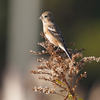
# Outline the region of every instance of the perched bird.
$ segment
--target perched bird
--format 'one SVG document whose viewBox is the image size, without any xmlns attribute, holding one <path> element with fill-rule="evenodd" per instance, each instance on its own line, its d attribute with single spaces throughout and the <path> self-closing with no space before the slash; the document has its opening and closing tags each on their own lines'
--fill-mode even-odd
<svg viewBox="0 0 100 100">
<path fill-rule="evenodd" d="M 41 19 L 43 24 L 43 30 L 46 37 L 53 45 L 58 46 L 58 49 L 60 47 L 64 52 L 65 50 L 65 52 L 70 60 L 71 60 L 71 57 L 68 51 L 66 46 L 65 41 L 61 32 L 58 27 L 54 21 L 53 14 L 51 12 L 47 11 L 45 12 L 41 15 L 39 19 Z"/>
</svg>

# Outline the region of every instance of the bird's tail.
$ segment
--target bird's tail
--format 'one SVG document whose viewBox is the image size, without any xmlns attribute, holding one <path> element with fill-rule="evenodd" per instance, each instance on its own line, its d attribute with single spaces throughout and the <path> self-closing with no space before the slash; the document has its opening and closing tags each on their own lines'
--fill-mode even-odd
<svg viewBox="0 0 100 100">
<path fill-rule="evenodd" d="M 65 51 L 65 52 L 70 60 L 72 60 L 71 56 L 67 50 L 66 48 Z"/>
<path fill-rule="evenodd" d="M 64 46 L 60 46 L 61 49 L 65 51 L 66 54 L 72 63 L 70 67 L 72 67 L 74 64 L 72 60 L 72 58 L 68 51 L 67 50 Z"/>
<path fill-rule="evenodd" d="M 60 46 L 60 48 L 64 51 L 65 51 L 66 54 L 70 60 L 72 60 L 71 56 L 68 51 L 64 46 Z"/>
</svg>

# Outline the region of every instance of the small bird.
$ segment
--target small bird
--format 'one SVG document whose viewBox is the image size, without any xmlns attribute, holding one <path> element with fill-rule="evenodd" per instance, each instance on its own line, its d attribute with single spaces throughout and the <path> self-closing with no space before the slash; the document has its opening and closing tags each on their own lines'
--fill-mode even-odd
<svg viewBox="0 0 100 100">
<path fill-rule="evenodd" d="M 65 50 L 65 52 L 70 60 L 71 60 L 71 57 L 68 51 L 66 46 L 65 41 L 61 32 L 58 27 L 54 21 L 53 14 L 49 11 L 44 12 L 42 15 L 41 15 L 39 19 L 41 19 L 43 24 L 43 31 L 46 37 L 51 43 L 59 48 L 60 47 L 64 52 Z"/>
</svg>

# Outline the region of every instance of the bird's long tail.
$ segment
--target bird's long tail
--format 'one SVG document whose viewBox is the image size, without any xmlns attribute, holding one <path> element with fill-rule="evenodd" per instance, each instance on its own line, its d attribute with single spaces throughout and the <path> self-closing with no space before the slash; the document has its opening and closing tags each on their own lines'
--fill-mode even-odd
<svg viewBox="0 0 100 100">
<path fill-rule="evenodd" d="M 60 47 L 64 52 L 65 50 L 65 52 L 70 60 L 72 59 L 71 56 L 67 50 L 67 48 L 66 50 L 64 46 L 60 46 Z"/>
<path fill-rule="evenodd" d="M 64 46 L 60 46 L 60 48 L 64 51 L 65 51 L 66 54 L 72 63 L 71 68 L 72 66 L 73 65 L 75 64 L 72 62 L 72 58 L 67 49 L 66 50 Z"/>
</svg>

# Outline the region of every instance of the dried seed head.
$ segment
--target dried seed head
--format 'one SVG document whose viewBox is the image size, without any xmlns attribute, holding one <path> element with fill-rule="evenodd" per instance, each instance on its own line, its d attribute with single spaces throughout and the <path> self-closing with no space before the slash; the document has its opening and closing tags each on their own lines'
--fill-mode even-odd
<svg viewBox="0 0 100 100">
<path fill-rule="evenodd" d="M 53 94 L 57 94 L 62 96 L 66 98 L 63 100 L 66 100 L 69 94 L 71 94 L 74 100 L 76 100 L 75 90 L 78 84 L 78 83 L 82 78 L 87 76 L 87 74 L 85 71 L 84 74 L 80 74 L 76 79 L 76 81 L 74 77 L 78 75 L 78 74 L 83 68 L 83 64 L 84 66 L 86 62 L 97 61 L 97 62 L 100 61 L 100 56 L 99 58 L 93 57 L 95 56 L 87 57 L 83 57 L 82 53 L 80 52 L 86 49 L 82 49 L 78 50 L 76 49 L 74 52 L 72 49 L 68 49 L 68 51 L 72 57 L 72 63 L 70 60 L 66 55 L 65 52 L 60 49 L 59 48 L 56 53 L 56 50 L 56 49 L 54 45 L 49 42 L 46 38 L 42 32 L 41 35 L 41 36 L 45 38 L 45 41 L 40 43 L 37 43 L 41 46 L 45 48 L 46 49 L 41 51 L 43 52 L 38 52 L 31 50 L 30 49 L 30 53 L 37 55 L 37 54 L 39 55 L 44 54 L 48 54 L 50 55 L 48 60 L 43 58 L 39 59 L 37 59 L 37 63 L 38 61 L 40 64 L 40 66 L 38 66 L 36 71 L 29 71 L 33 74 L 39 74 L 38 78 L 43 80 L 51 82 L 54 87 L 54 88 L 50 89 L 52 88 L 46 86 L 45 88 L 40 87 L 42 86 L 36 87 L 35 88 L 34 86 L 33 91 L 37 92 L 38 91 L 42 92 L 46 94 L 52 93 Z M 63 91 L 66 91 L 67 96 L 62 95 L 62 92 L 59 93 L 54 90 L 58 87 L 59 87 L 63 89 Z M 70 44 L 66 44 L 69 45 L 74 45 L 74 43 L 68 43 Z M 75 60 L 78 58 L 80 58 L 80 60 L 78 61 Z M 73 86 L 74 81 L 75 83 Z M 74 65 L 71 64 L 75 63 L 74 64 Z M 70 67 L 71 66 L 73 67 Z"/>
</svg>

